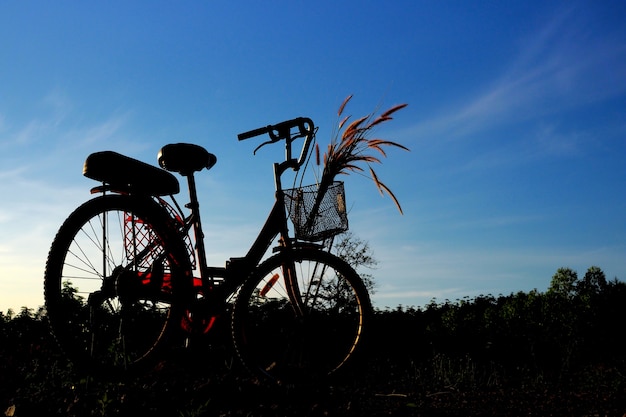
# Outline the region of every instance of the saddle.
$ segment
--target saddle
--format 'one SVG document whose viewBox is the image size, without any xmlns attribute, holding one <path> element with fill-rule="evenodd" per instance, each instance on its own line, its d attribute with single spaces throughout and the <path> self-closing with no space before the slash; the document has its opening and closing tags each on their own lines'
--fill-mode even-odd
<svg viewBox="0 0 626 417">
<path fill-rule="evenodd" d="M 165 169 L 161 169 L 132 158 L 128 157 L 113 151 L 96 152 L 88 156 L 83 167 L 83 176 L 107 184 L 117 191 L 156 196 L 170 195 L 177 194 L 180 190 L 179 181 L 169 171 L 177 172 L 184 176 L 188 176 L 204 168 L 209 169 L 216 163 L 217 158 L 200 146 L 191 144 L 180 143 L 163 146 L 158 155 L 159 164 Z"/>
</svg>

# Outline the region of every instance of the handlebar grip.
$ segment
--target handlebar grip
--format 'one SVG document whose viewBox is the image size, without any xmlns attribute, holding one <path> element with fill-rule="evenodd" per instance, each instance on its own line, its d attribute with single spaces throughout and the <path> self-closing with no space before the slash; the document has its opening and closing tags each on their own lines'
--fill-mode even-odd
<svg viewBox="0 0 626 417">
<path fill-rule="evenodd" d="M 265 127 L 259 128 L 246 132 L 237 135 L 239 141 L 240 141 L 252 138 L 257 136 L 266 134 L 270 132 L 271 128 L 271 126 L 267 126 Z"/>
</svg>

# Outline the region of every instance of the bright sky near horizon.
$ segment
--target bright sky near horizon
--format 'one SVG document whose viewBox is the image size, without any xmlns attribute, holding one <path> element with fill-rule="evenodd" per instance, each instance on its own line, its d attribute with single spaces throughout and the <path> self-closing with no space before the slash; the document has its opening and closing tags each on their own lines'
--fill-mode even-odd
<svg viewBox="0 0 626 417">
<path fill-rule="evenodd" d="M 251 155 L 256 143 L 237 143 L 236 133 L 299 116 L 310 116 L 319 127 L 318 139 L 323 146 L 331 137 L 338 107 L 347 95 L 355 94 L 346 112 L 358 116 L 405 101 L 410 105 L 379 131 L 381 136 L 408 146 L 411 152 L 392 150 L 376 171 L 401 201 L 405 215 L 399 215 L 389 197 L 381 198 L 369 179 L 358 176 L 345 177 L 352 232 L 369 243 L 379 264 L 372 273 L 378 285 L 373 297 L 376 307 L 422 306 L 431 301 L 533 290 L 546 291 L 553 273 L 562 265 L 576 269 L 581 277 L 592 264 L 601 267 L 609 278 L 626 279 L 626 1 L 332 1 L 313 2 L 155 1 L 2 1 L 0 9 L 0 311 L 43 305 L 43 274 L 47 252 L 58 227 L 74 208 L 91 197 L 88 190 L 95 184 L 82 176 L 82 164 L 88 153 L 109 149 L 155 164 L 159 147 L 171 142 L 194 142 L 217 154 L 218 165 L 197 177 L 210 262 L 219 266 L 229 257 L 243 255 L 261 226 L 272 203 L 272 161 L 283 157 L 279 146 Z"/>
</svg>

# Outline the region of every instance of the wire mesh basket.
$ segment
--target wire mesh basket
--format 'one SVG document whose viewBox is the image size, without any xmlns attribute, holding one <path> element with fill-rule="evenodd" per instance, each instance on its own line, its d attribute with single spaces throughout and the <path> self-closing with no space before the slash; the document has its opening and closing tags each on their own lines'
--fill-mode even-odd
<svg viewBox="0 0 626 417">
<path fill-rule="evenodd" d="M 321 196 L 318 185 L 310 185 L 297 188 L 283 190 L 285 197 L 285 203 L 288 214 L 294 226 L 296 239 L 311 241 L 321 241 L 348 230 L 348 224 L 344 186 L 343 182 L 336 181 L 331 184 Z"/>
</svg>

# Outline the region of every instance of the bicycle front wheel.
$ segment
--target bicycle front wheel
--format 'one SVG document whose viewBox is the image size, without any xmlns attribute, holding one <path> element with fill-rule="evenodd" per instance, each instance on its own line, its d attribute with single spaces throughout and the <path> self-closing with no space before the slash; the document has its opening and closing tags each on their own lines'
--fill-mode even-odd
<svg viewBox="0 0 626 417">
<path fill-rule="evenodd" d="M 171 331 L 180 324 L 182 297 L 189 266 L 185 248 L 162 208 L 154 200 L 124 195 L 109 195 L 90 200 L 74 211 L 59 229 L 49 251 L 44 280 L 46 309 L 53 334 L 64 351 L 73 362 L 96 370 L 128 370 L 144 364 Z"/>
<path fill-rule="evenodd" d="M 238 354 L 248 369 L 263 379 L 281 384 L 313 382 L 328 377 L 344 367 L 354 355 L 362 341 L 372 310 L 368 293 L 358 274 L 343 260 L 324 251 L 312 249 L 295 249 L 280 253 L 263 262 L 241 288 L 236 301 L 232 319 L 233 337 Z"/>
</svg>

